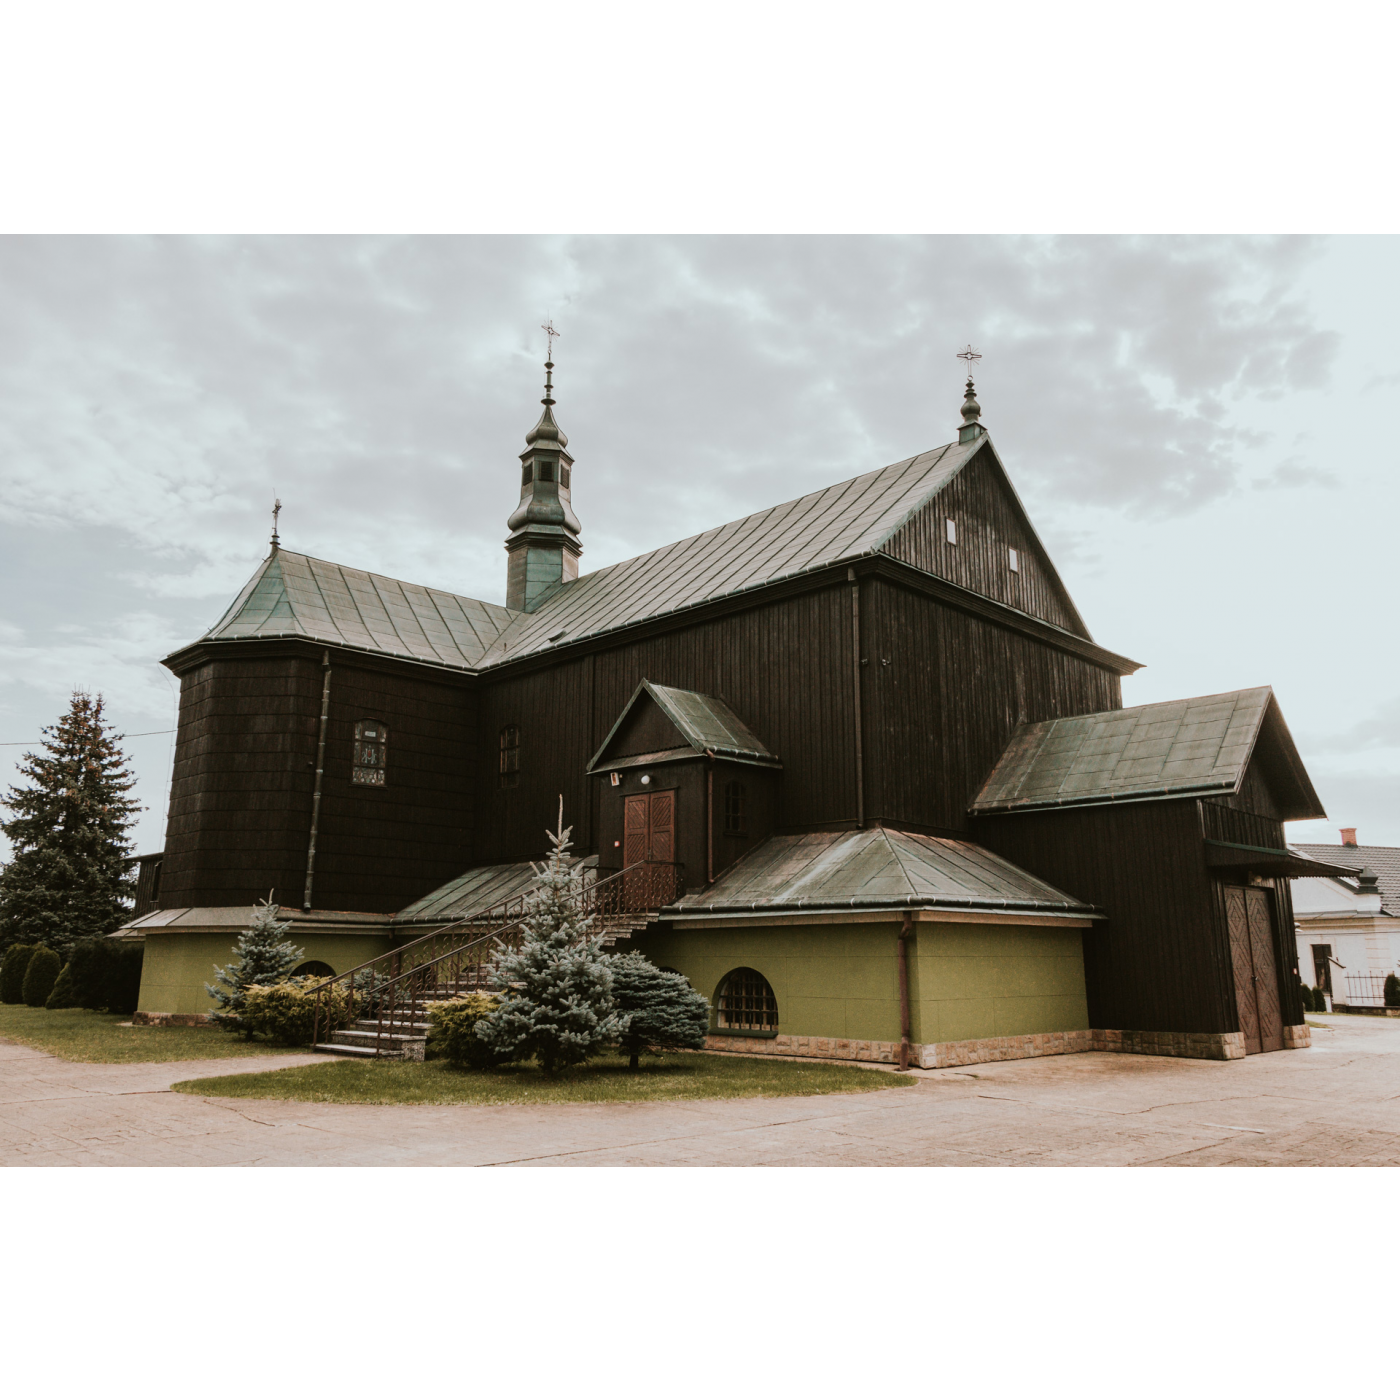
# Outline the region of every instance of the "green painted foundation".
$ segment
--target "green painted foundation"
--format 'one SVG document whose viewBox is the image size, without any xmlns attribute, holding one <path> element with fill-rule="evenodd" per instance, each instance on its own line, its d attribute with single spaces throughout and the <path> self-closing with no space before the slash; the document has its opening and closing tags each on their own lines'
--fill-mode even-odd
<svg viewBox="0 0 1400 1400">
<path fill-rule="evenodd" d="M 712 1002 L 725 975 L 740 967 L 754 968 L 768 980 L 778 1002 L 779 1034 L 877 1041 L 899 1041 L 900 1021 L 896 920 L 889 923 L 829 924 L 689 929 L 684 924 L 646 934 L 635 945 L 655 963 L 681 972 Z M 1080 930 L 1076 928 L 928 922 L 917 924 L 909 943 L 911 1038 L 917 1044 L 1089 1029 Z"/>
<path fill-rule="evenodd" d="M 152 932 L 146 935 L 139 1011 L 154 1013 L 206 1013 L 216 1008 L 203 985 L 214 981 L 216 966 L 221 967 L 234 960 L 234 946 L 240 930 Z M 288 940 L 304 951 L 303 960 L 325 962 L 338 974 L 390 950 L 392 940 L 386 935 L 309 933 L 290 936 Z"/>
</svg>

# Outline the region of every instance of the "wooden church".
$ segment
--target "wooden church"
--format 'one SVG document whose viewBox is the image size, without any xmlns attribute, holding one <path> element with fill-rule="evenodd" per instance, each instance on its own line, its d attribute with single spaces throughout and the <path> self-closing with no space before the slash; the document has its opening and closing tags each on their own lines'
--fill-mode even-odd
<svg viewBox="0 0 1400 1400">
<path fill-rule="evenodd" d="M 1269 688 L 1122 709 L 1120 680 L 1139 664 L 1095 643 L 1034 530 L 983 425 L 970 378 L 956 441 L 590 574 L 578 574 L 582 529 L 571 505 L 574 463 L 556 419 L 549 364 L 542 415 L 520 455 L 520 501 L 508 521 L 505 607 L 293 553 L 277 544 L 215 627 L 165 660 L 182 685 L 166 850 L 144 869 L 145 902 L 123 935 L 146 939 L 141 1018 L 195 1017 L 210 1009 L 204 985 L 248 920 L 250 904 L 273 891 L 313 972 L 339 973 L 522 893 L 562 797 L 578 856 L 605 873 L 652 863 L 675 872 L 630 943 L 711 998 L 713 1048 L 936 1066 L 1094 1049 L 1223 1058 L 1305 1045 L 1287 877 L 1330 870 L 1286 850 L 1282 822 L 1324 815 Z"/>
</svg>

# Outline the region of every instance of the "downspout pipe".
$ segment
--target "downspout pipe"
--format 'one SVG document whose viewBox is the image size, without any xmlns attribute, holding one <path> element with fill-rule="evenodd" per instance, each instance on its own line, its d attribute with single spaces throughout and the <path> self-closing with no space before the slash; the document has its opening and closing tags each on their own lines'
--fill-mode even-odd
<svg viewBox="0 0 1400 1400">
<path fill-rule="evenodd" d="M 311 912 L 312 898 L 320 808 L 322 795 L 325 745 L 328 724 L 331 675 L 328 651 L 324 651 L 322 660 L 323 678 L 319 731 L 305 882 L 302 905 L 303 912 Z"/>
<path fill-rule="evenodd" d="M 905 911 L 897 940 L 897 953 L 900 1005 L 900 1022 L 901 1036 L 899 1052 L 899 1070 L 904 1071 L 909 1068 L 911 1053 L 911 1025 L 908 968 L 908 942 L 913 932 L 913 921 L 911 913 Z"/>
<path fill-rule="evenodd" d="M 712 750 L 707 749 L 706 754 L 709 761 L 707 773 L 707 884 L 713 884 L 715 878 L 714 863 L 714 824 L 715 820 L 714 799 L 714 778 L 715 756 Z"/>
<path fill-rule="evenodd" d="M 863 748 L 862 685 L 861 671 L 864 663 L 861 653 L 860 584 L 854 568 L 848 568 L 847 577 L 851 586 L 852 634 L 854 759 L 857 815 L 856 820 L 857 829 L 864 829 L 866 823 Z"/>
</svg>

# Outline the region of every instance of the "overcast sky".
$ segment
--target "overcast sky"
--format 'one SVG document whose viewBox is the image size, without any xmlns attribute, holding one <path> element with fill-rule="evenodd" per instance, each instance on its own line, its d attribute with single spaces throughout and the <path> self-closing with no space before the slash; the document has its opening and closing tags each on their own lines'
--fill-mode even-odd
<svg viewBox="0 0 1400 1400">
<path fill-rule="evenodd" d="M 558 324 L 557 416 L 570 438 L 586 571 L 953 439 L 964 370 L 953 353 L 969 339 L 985 354 L 977 373 L 984 420 L 1097 641 L 1146 664 L 1125 687 L 1125 704 L 1272 684 L 1330 817 L 1293 828 L 1295 839 L 1335 840 L 1337 825 L 1357 825 L 1364 842 L 1400 845 L 1400 683 L 1394 646 L 1394 527 L 1400 502 L 1392 427 L 1400 384 L 1400 242 L 1394 239 L 858 237 L 534 238 L 0 238 L 0 742 L 0 782 L 77 685 L 104 693 L 113 719 L 132 735 L 173 725 L 175 685 L 158 660 L 211 625 L 264 555 L 274 491 L 288 549 L 501 603 L 506 517 L 518 497 L 518 454 L 539 410 L 543 319 Z M 131 739 L 146 811 L 136 839 L 144 851 L 162 846 L 172 736 Z"/>
</svg>

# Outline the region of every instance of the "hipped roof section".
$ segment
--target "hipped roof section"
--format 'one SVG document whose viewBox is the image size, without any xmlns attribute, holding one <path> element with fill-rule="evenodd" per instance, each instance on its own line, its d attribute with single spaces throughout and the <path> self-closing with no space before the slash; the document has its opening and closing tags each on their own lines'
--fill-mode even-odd
<svg viewBox="0 0 1400 1400">
<path fill-rule="evenodd" d="M 970 807 L 973 814 L 981 814 L 1169 798 L 1236 794 L 1256 750 L 1266 765 L 1271 789 L 1285 821 L 1325 817 L 1270 687 L 1258 688 L 1027 724 L 1018 729 Z"/>
<path fill-rule="evenodd" d="M 736 863 L 705 890 L 683 898 L 673 907 L 679 915 L 791 910 L 901 909 L 919 907 L 1087 916 L 1093 909 L 975 843 L 887 828 L 772 836 Z"/>
<path fill-rule="evenodd" d="M 292 637 L 464 670 L 485 669 L 822 569 L 884 552 L 894 536 L 982 450 L 994 452 L 986 435 L 968 443 L 952 443 L 808 494 L 559 585 L 533 613 L 524 613 L 281 549 L 265 560 L 225 614 L 200 641 L 231 641 Z"/>
<path fill-rule="evenodd" d="M 643 695 L 648 695 L 677 730 L 686 745 L 698 755 L 711 753 L 717 756 L 774 768 L 782 766 L 777 758 L 752 732 L 723 700 L 696 692 L 655 684 L 644 679 L 635 690 L 597 752 L 590 761 L 586 771 L 592 773 L 605 766 L 609 748 L 628 717 Z"/>
</svg>

